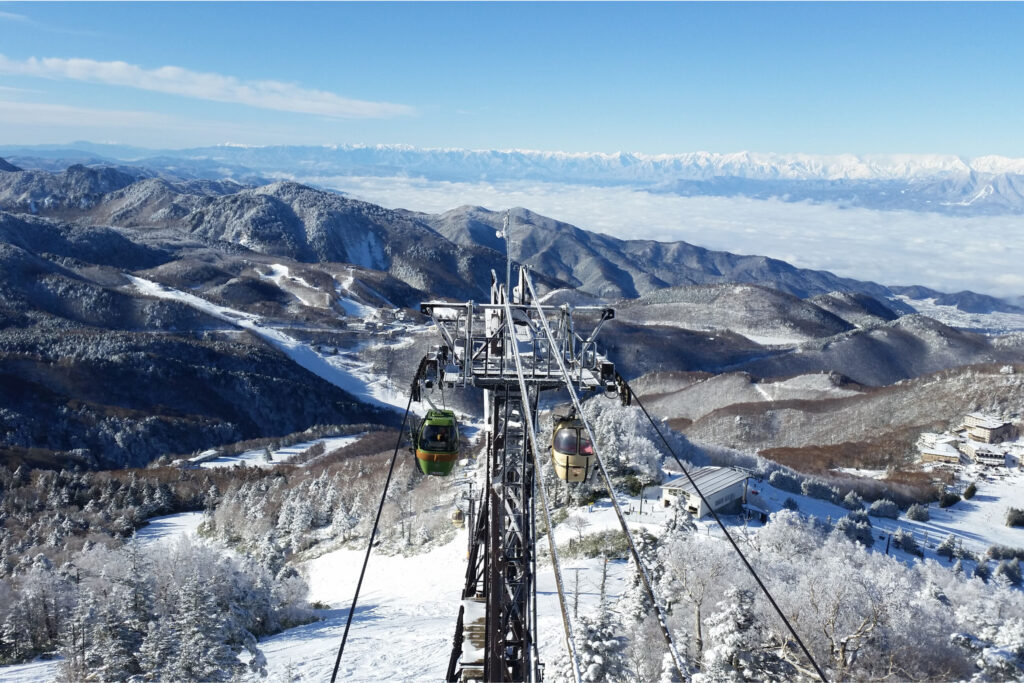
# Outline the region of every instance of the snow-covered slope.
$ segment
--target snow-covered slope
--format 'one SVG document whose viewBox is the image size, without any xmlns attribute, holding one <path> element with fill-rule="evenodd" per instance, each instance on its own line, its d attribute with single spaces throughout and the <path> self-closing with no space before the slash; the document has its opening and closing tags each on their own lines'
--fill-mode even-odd
<svg viewBox="0 0 1024 683">
<path fill-rule="evenodd" d="M 259 317 L 214 304 L 194 295 L 169 288 L 141 278 L 126 276 L 135 288 L 148 295 L 180 301 L 205 312 L 216 318 L 236 325 L 251 332 L 281 351 L 303 368 L 357 397 L 361 401 L 371 405 L 405 410 L 406 399 L 393 391 L 388 383 L 379 378 L 370 378 L 360 371 L 362 364 L 358 362 L 346 362 L 346 357 L 340 356 L 325 357 L 310 346 L 279 330 L 264 325 Z"/>
</svg>

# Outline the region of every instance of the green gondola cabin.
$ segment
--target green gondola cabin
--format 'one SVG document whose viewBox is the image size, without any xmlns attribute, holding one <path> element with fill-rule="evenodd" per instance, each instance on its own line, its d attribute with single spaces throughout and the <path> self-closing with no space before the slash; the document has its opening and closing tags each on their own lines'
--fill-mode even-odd
<svg viewBox="0 0 1024 683">
<path fill-rule="evenodd" d="M 415 445 L 415 454 L 419 469 L 426 475 L 446 476 L 450 474 L 459 456 L 459 436 L 454 411 L 431 409 L 423 420 L 416 436 Z"/>
<path fill-rule="evenodd" d="M 556 475 L 559 479 L 571 482 L 582 482 L 588 478 L 593 454 L 593 447 L 584 425 L 579 418 L 571 417 L 556 417 L 552 439 L 552 457 Z"/>
</svg>

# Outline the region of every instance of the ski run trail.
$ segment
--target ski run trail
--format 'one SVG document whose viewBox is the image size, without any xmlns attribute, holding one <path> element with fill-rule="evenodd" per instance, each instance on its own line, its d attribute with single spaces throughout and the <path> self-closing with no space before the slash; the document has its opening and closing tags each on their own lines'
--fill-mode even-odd
<svg viewBox="0 0 1024 683">
<path fill-rule="evenodd" d="M 202 311 L 216 318 L 252 333 L 282 352 L 303 368 L 346 391 L 362 401 L 371 405 L 404 411 L 407 398 L 385 382 L 370 377 L 361 363 L 354 359 L 354 352 L 328 357 L 320 354 L 309 345 L 299 341 L 278 329 L 264 325 L 258 316 L 214 304 L 192 294 L 173 289 L 157 283 L 130 275 L 125 275 L 137 290 L 147 295 L 178 301 Z"/>
</svg>

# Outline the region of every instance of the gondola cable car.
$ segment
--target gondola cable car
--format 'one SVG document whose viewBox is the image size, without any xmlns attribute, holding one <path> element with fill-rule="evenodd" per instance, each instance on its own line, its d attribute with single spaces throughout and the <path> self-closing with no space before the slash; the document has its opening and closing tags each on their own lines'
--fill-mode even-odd
<svg viewBox="0 0 1024 683">
<path fill-rule="evenodd" d="M 460 440 L 457 422 L 454 411 L 432 407 L 426 414 L 414 436 L 413 448 L 419 470 L 427 475 L 446 476 L 450 474 L 459 456 Z"/>
<path fill-rule="evenodd" d="M 593 446 L 582 420 L 577 417 L 574 408 L 568 416 L 555 416 L 552 437 L 552 459 L 556 475 L 559 479 L 570 482 L 585 482 L 589 476 L 594 453 Z"/>
</svg>

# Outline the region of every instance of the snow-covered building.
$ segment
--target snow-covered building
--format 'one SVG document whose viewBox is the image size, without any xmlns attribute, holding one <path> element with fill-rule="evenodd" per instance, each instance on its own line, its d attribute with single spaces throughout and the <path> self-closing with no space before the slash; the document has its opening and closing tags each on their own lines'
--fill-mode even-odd
<svg viewBox="0 0 1024 683">
<path fill-rule="evenodd" d="M 967 429 L 968 439 L 984 443 L 998 443 L 1009 438 L 1012 432 L 1012 425 L 998 418 L 979 412 L 967 414 L 964 419 L 964 425 Z"/>
<path fill-rule="evenodd" d="M 985 465 L 996 466 L 1005 466 L 1006 462 L 1007 449 L 993 444 L 970 441 L 966 441 L 963 446 L 964 450 L 976 463 Z"/>
<path fill-rule="evenodd" d="M 739 508 L 745 499 L 746 483 L 750 476 L 748 472 L 734 468 L 712 466 L 696 468 L 689 472 L 697 488 L 715 511 L 727 510 L 731 507 Z M 700 518 L 709 513 L 710 509 L 702 500 L 688 478 L 684 475 L 668 480 L 662 484 L 662 500 L 665 507 L 678 503 L 696 517 Z"/>
<path fill-rule="evenodd" d="M 947 443 L 940 443 L 933 446 L 919 446 L 919 451 L 922 462 L 936 462 L 952 464 L 959 464 L 961 461 L 961 454 L 954 445 Z"/>
<path fill-rule="evenodd" d="M 961 456 L 957 446 L 959 439 L 955 436 L 947 434 L 922 433 L 917 443 L 917 448 L 922 462 L 938 462 L 952 464 L 960 464 Z"/>
</svg>

